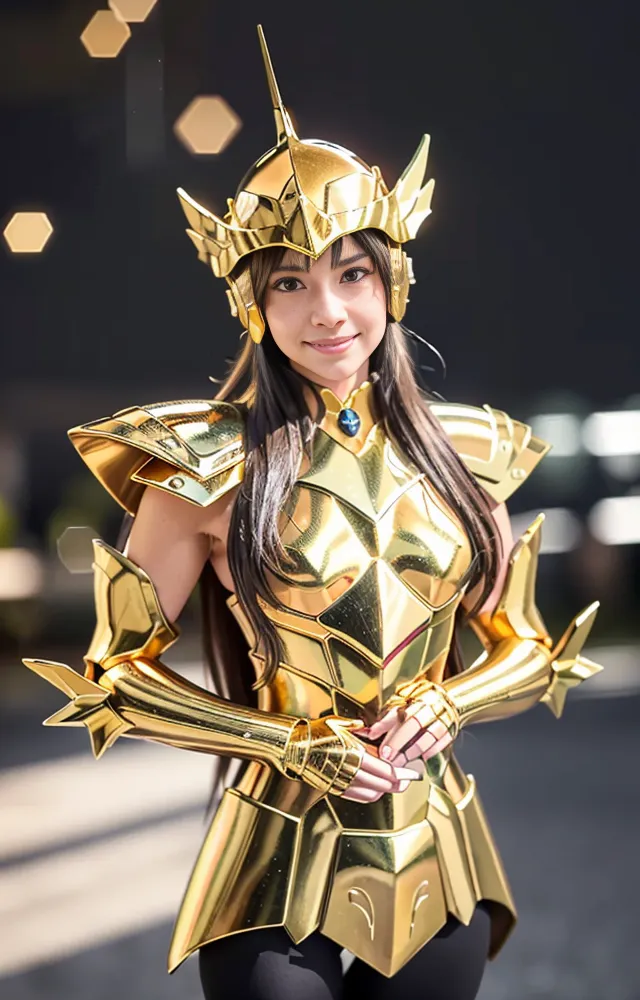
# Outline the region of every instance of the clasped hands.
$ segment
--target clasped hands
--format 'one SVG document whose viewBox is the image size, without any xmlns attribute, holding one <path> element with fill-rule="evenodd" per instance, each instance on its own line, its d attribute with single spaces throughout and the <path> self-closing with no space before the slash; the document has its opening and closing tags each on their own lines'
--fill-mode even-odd
<svg viewBox="0 0 640 1000">
<path fill-rule="evenodd" d="M 442 686 L 424 679 L 402 685 L 388 703 L 385 714 L 369 727 L 354 728 L 353 735 L 368 741 L 381 741 L 376 745 L 367 748 L 360 767 L 342 797 L 361 802 L 375 802 L 385 793 L 405 791 L 413 780 L 420 780 L 424 774 L 424 762 L 447 748 L 455 739 L 460 727 L 460 716 L 452 699 Z"/>
</svg>

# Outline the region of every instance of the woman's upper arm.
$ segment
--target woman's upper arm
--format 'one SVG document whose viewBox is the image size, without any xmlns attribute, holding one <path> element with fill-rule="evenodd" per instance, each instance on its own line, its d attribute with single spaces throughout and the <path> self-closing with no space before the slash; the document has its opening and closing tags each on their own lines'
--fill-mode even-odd
<svg viewBox="0 0 640 1000">
<path fill-rule="evenodd" d="M 154 585 L 163 611 L 169 622 L 175 622 L 199 579 L 202 569 L 210 553 L 211 537 L 204 529 L 210 521 L 210 514 L 179 497 L 148 487 L 144 493 L 125 548 L 125 555 L 146 572 Z"/>
</svg>

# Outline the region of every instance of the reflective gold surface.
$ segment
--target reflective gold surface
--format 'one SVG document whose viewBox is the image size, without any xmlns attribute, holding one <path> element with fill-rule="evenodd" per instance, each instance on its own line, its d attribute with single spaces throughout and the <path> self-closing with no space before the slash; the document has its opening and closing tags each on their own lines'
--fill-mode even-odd
<svg viewBox="0 0 640 1000">
<path fill-rule="evenodd" d="M 278 629 L 284 648 L 283 662 L 272 686 L 272 710 L 304 715 L 320 704 L 341 714 L 374 720 L 398 686 L 435 666 L 441 673 L 449 646 L 455 611 L 463 593 L 463 581 L 471 563 L 471 548 L 462 526 L 422 478 L 396 451 L 372 415 L 372 386 L 366 382 L 348 401 L 363 416 L 360 435 L 350 440 L 337 426 L 336 415 L 342 405 L 323 389 L 327 412 L 315 435 L 312 462 L 299 478 L 286 505 L 281 522 L 281 537 L 288 560 L 286 573 L 272 578 L 273 590 L 282 607 L 264 607 Z M 234 614 L 238 612 L 237 600 L 228 602 Z"/>
<path fill-rule="evenodd" d="M 433 829 L 426 819 L 401 831 L 382 834 L 358 830 L 344 830 L 340 839 L 332 889 L 322 927 L 322 932 L 387 976 L 392 976 L 443 926 L 447 918 L 447 907 Z"/>
<path fill-rule="evenodd" d="M 432 413 L 437 417 L 448 434 L 458 454 L 488 493 L 498 502 L 505 502 L 528 477 L 550 448 L 549 444 L 536 437 L 529 426 L 486 404 L 482 407 L 438 401 L 429 404 Z"/>
<path fill-rule="evenodd" d="M 414 157 L 392 190 L 388 189 L 377 167 L 369 167 L 353 153 L 335 144 L 317 140 L 300 140 L 296 134 L 287 111 L 282 103 L 264 41 L 261 35 L 277 128 L 277 144 L 259 159 L 249 172 L 235 198 L 229 200 L 227 216 L 220 218 L 199 206 L 180 188 L 179 197 L 195 236 L 194 242 L 217 276 L 226 277 L 245 254 L 268 245 L 285 245 L 316 258 L 338 237 L 370 227 L 383 231 L 394 241 L 401 243 L 413 238 L 429 213 L 434 181 L 423 185 L 430 137 L 424 136 Z"/>
<path fill-rule="evenodd" d="M 141 656 L 157 658 L 177 640 L 179 632 L 176 627 L 167 622 L 161 610 L 151 581 L 128 558 L 96 539 L 93 544 L 94 558 L 94 593 L 96 613 L 96 626 L 90 646 L 84 659 L 87 667 L 87 676 L 97 679 L 101 670 L 106 670 L 118 662 Z"/>
<path fill-rule="evenodd" d="M 258 710 L 233 705 L 187 682 L 156 659 L 178 633 L 162 616 L 151 581 L 129 560 L 100 543 L 96 548 L 97 630 L 87 656 L 87 678 L 58 663 L 24 661 L 74 699 L 48 723 L 87 726 L 97 756 L 121 735 L 153 739 L 180 747 L 243 758 L 250 761 L 217 810 L 195 866 L 176 923 L 169 959 L 171 971 L 206 942 L 256 927 L 282 925 L 296 942 L 318 929 L 390 977 L 436 933 L 451 913 L 467 924 L 479 899 L 491 904 L 493 956 L 500 948 L 516 919 L 513 901 L 472 777 L 464 774 L 449 749 L 429 760 L 423 780 L 368 805 L 341 797 L 361 761 L 362 746 L 348 720 L 371 722 L 397 701 L 424 698 L 434 717 L 461 724 L 509 715 L 543 701 L 559 715 L 568 689 L 600 668 L 580 655 L 597 606 L 579 614 L 555 648 L 535 607 L 535 578 L 542 518 L 538 517 L 512 550 L 506 582 L 493 612 L 472 621 L 486 652 L 460 676 L 445 675 L 456 610 L 465 591 L 472 552 L 462 525 L 415 468 L 395 449 L 376 420 L 372 385 L 365 383 L 347 401 L 362 418 L 357 436 L 348 439 L 336 420 L 344 403 L 323 389 L 326 412 L 282 515 L 280 536 L 291 563 L 271 579 L 281 607 L 264 605 L 282 640 L 283 656 L 272 682 L 260 689 Z M 134 511 L 142 484 L 171 489 L 202 507 L 242 479 L 243 457 L 241 410 L 227 404 L 192 401 L 135 408 L 70 432 L 86 463 L 123 505 Z M 497 410 L 437 403 L 432 406 L 462 458 L 494 498 L 511 494 L 548 449 L 528 428 Z M 234 594 L 227 603 L 243 630 L 258 677 L 264 669 L 247 616 Z"/>
<path fill-rule="evenodd" d="M 86 726 L 97 758 L 121 735 L 151 739 L 184 748 L 263 761 L 279 769 L 288 778 L 300 777 L 324 794 L 342 792 L 354 777 L 362 759 L 363 747 L 350 733 L 352 722 L 337 718 L 312 719 L 234 705 L 192 684 L 159 662 L 156 658 L 176 640 L 178 631 L 165 620 L 152 583 L 144 571 L 117 551 L 96 540 L 95 549 L 95 595 L 97 626 L 86 660 L 88 674 L 83 677 L 64 664 L 38 660 L 24 660 L 25 664 L 70 696 L 72 701 L 46 721 L 47 725 Z"/>
<path fill-rule="evenodd" d="M 190 400 L 131 407 L 108 418 L 73 428 L 68 432 L 71 441 L 93 473 L 113 497 L 129 512 L 135 514 L 145 486 L 149 485 L 166 490 L 200 506 L 207 506 L 240 481 L 242 475 L 243 449 L 243 421 L 238 409 L 230 403 L 204 400 Z"/>
<path fill-rule="evenodd" d="M 415 237 L 421 224 L 430 213 L 434 180 L 424 183 L 430 136 L 423 136 L 417 152 L 390 192 L 377 166 L 370 167 L 349 150 L 327 141 L 299 139 L 283 104 L 261 27 L 257 28 L 263 54 L 276 125 L 276 144 L 253 165 L 234 199 L 228 199 L 228 212 L 221 218 L 200 205 L 180 187 L 178 195 L 189 224 L 188 232 L 201 260 L 209 264 L 216 276 L 226 278 L 230 287 L 233 314 L 238 316 L 255 341 L 259 342 L 264 331 L 264 321 L 254 301 L 250 280 L 245 276 L 241 285 L 231 273 L 240 260 L 266 246 L 281 245 L 317 259 L 337 238 L 371 227 L 385 233 L 392 243 L 392 293 L 389 311 L 398 322 L 404 316 L 409 285 L 413 278 L 409 262 L 399 245 Z"/>
<path fill-rule="evenodd" d="M 509 716 L 525 710 L 543 700 L 559 718 L 569 688 L 600 671 L 601 667 L 582 656 L 581 651 L 597 614 L 598 602 L 593 603 L 576 617 L 555 647 L 534 604 L 535 579 L 540 542 L 540 530 L 543 518 L 539 515 L 512 549 L 507 577 L 494 614 L 477 616 L 470 624 L 485 646 L 486 651 L 464 673 L 445 681 L 445 688 L 460 714 L 461 726 L 473 721 L 488 721 Z"/>
</svg>

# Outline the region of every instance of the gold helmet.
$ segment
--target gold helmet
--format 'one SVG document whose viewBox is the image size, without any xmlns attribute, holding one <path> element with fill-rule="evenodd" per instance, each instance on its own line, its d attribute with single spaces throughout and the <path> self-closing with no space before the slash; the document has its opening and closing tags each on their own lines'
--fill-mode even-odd
<svg viewBox="0 0 640 1000">
<path fill-rule="evenodd" d="M 233 315 L 238 317 L 256 344 L 262 339 L 266 324 L 255 299 L 249 267 L 231 277 L 238 262 L 254 251 L 269 246 L 283 246 L 317 259 L 337 238 L 369 228 L 381 230 L 389 239 L 392 273 L 391 316 L 399 322 L 405 313 L 409 285 L 413 280 L 410 260 L 399 245 L 413 238 L 429 213 L 434 181 L 424 184 L 430 136 L 424 135 L 413 158 L 390 192 L 377 166 L 370 167 L 349 150 L 326 141 L 299 139 L 280 95 L 262 28 L 257 27 L 273 105 L 277 132 L 277 143 L 251 167 L 234 199 L 228 199 L 228 213 L 221 219 L 194 201 L 181 187 L 177 192 L 191 228 L 187 229 L 202 261 L 209 263 L 216 276 L 225 278 L 230 288 L 227 293 Z"/>
</svg>

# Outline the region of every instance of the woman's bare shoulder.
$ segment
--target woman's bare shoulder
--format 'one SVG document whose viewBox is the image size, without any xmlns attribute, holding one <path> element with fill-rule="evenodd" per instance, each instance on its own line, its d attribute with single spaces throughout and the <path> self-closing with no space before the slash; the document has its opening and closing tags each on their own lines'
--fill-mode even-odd
<svg viewBox="0 0 640 1000">
<path fill-rule="evenodd" d="M 180 495 L 148 487 L 142 495 L 134 522 L 143 522 L 153 527 L 154 531 L 167 532 L 172 536 L 178 535 L 183 536 L 202 534 L 215 538 L 226 537 L 227 528 L 238 487 L 226 491 L 206 507 L 191 502 Z"/>
<path fill-rule="evenodd" d="M 221 545 L 225 547 L 233 496 L 229 492 L 205 509 L 182 498 L 148 487 L 142 495 L 132 526 L 125 552 L 128 557 L 145 571 L 154 585 L 162 608 L 170 621 L 175 621 L 200 577 L 204 564 L 213 557 Z"/>
</svg>

